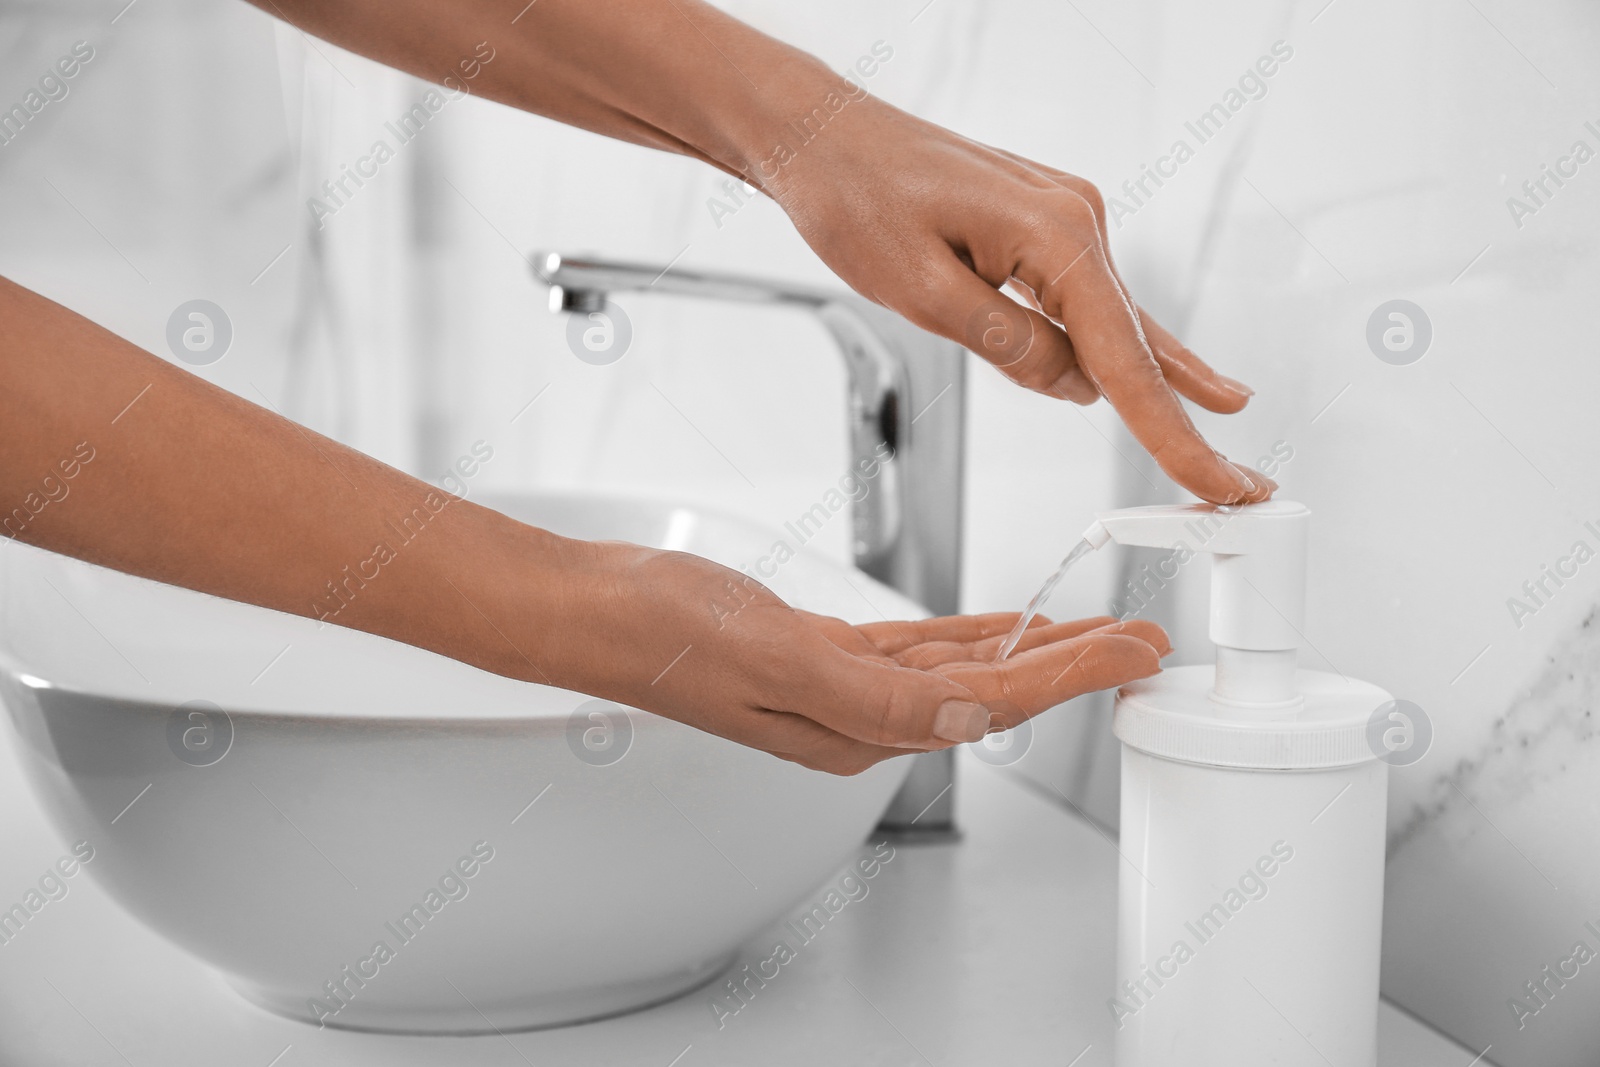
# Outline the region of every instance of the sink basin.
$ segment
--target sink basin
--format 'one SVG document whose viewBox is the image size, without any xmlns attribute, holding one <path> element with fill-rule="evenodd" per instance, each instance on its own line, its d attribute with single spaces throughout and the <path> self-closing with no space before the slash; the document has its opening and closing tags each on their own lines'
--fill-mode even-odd
<svg viewBox="0 0 1600 1067">
<path fill-rule="evenodd" d="M 31 784 L 68 845 L 93 856 L 80 867 L 136 918 L 218 970 L 242 995 L 271 1011 L 321 1025 L 400 1032 L 470 1033 L 565 1024 L 641 1007 L 686 991 L 717 975 L 742 943 L 802 901 L 852 857 L 906 774 L 908 760 L 893 760 L 852 779 L 818 774 L 667 720 L 563 690 L 507 679 L 386 639 L 125 575 L 11 542 L 0 547 L 0 689 Z M 566 535 L 684 549 L 736 567 L 770 554 L 776 535 L 757 526 L 671 503 L 559 494 L 480 498 L 487 506 Z M 857 621 L 926 615 L 922 608 L 856 570 L 801 553 L 766 583 L 795 605 Z"/>
</svg>

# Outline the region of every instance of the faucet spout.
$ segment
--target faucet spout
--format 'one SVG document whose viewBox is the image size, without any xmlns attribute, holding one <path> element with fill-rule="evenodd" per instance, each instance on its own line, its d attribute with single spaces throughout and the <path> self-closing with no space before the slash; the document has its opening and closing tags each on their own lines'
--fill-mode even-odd
<svg viewBox="0 0 1600 1067">
<path fill-rule="evenodd" d="M 555 252 L 536 253 L 532 258 L 534 274 L 551 287 L 552 310 L 572 310 L 565 305 L 576 293 L 580 300 L 587 294 L 648 290 L 655 293 L 742 303 L 790 304 L 814 309 L 844 295 L 810 287 L 727 274 L 703 272 L 672 266 L 660 267 L 615 261 L 567 257 Z"/>
</svg>

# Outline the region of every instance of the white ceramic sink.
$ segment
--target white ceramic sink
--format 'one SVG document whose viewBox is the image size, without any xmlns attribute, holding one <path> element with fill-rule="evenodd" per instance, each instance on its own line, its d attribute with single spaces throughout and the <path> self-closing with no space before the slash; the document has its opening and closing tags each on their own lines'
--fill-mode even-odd
<svg viewBox="0 0 1600 1067">
<path fill-rule="evenodd" d="M 95 877 L 133 916 L 219 970 L 243 995 L 282 1015 L 344 1027 L 423 1032 L 491 1032 L 591 1019 L 669 998 L 715 976 L 742 942 L 794 906 L 850 858 L 906 774 L 907 761 L 893 760 L 855 778 L 827 777 L 639 711 L 625 711 L 564 690 L 512 681 L 386 639 L 151 582 L 11 543 L 0 548 L 0 687 L 32 785 L 66 839 L 93 850 L 77 877 Z M 484 498 L 487 505 L 564 534 L 682 548 L 736 567 L 771 553 L 774 535 L 755 526 L 670 504 L 568 495 Z M 766 583 L 795 604 L 857 621 L 925 615 L 921 608 L 859 572 L 802 554 Z"/>
</svg>

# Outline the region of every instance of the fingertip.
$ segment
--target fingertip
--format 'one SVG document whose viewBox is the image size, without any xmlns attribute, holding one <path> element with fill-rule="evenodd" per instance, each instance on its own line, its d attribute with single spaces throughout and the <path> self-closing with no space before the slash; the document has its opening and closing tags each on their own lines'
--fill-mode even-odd
<svg viewBox="0 0 1600 1067">
<path fill-rule="evenodd" d="M 1159 661 L 1162 655 L 1160 648 L 1145 637 L 1135 633 L 1121 633 L 1111 637 L 1118 645 L 1120 650 L 1131 652 L 1143 663 L 1149 664 L 1153 669 L 1159 670 Z M 1144 620 L 1133 620 L 1133 625 L 1150 626 L 1160 633 L 1160 628 Z M 1165 639 L 1165 634 L 1161 631 L 1161 637 Z M 1136 642 L 1138 647 L 1132 645 Z"/>
<path fill-rule="evenodd" d="M 1236 380 L 1207 369 L 1204 374 L 1174 362 L 1163 353 L 1157 356 L 1170 385 L 1183 396 L 1207 411 L 1227 415 L 1236 414 L 1246 407 L 1255 391 L 1250 387 Z"/>
<path fill-rule="evenodd" d="M 1221 495 L 1223 499 L 1215 499 L 1211 502 L 1224 505 L 1235 506 L 1268 501 L 1278 487 L 1276 482 L 1257 471 L 1239 464 L 1233 463 L 1218 455 L 1217 459 L 1225 475 L 1232 483 L 1232 489 Z"/>
<path fill-rule="evenodd" d="M 1171 642 L 1164 629 L 1153 621 L 1145 619 L 1127 619 L 1112 623 L 1096 630 L 1095 634 L 1108 636 L 1119 635 L 1137 638 L 1149 645 L 1156 651 L 1158 659 L 1169 655 L 1173 650 Z"/>
<path fill-rule="evenodd" d="M 1116 641 L 1120 647 L 1118 651 L 1119 657 L 1127 657 L 1129 670 L 1119 684 L 1151 677 L 1162 671 L 1161 660 L 1163 654 L 1154 646 L 1140 638 L 1124 634 L 1111 636 L 1110 640 Z"/>
<path fill-rule="evenodd" d="M 1230 390 L 1216 390 L 1200 395 L 1194 395 L 1195 390 L 1185 394 L 1190 399 L 1206 410 L 1216 414 L 1231 415 L 1243 411 L 1248 404 L 1250 395 L 1237 393 Z"/>
<path fill-rule="evenodd" d="M 1275 481 L 1257 470 L 1235 463 L 1234 468 L 1243 474 L 1253 488 L 1249 495 L 1249 502 L 1254 503 L 1263 502 L 1269 499 L 1279 486 Z"/>
</svg>

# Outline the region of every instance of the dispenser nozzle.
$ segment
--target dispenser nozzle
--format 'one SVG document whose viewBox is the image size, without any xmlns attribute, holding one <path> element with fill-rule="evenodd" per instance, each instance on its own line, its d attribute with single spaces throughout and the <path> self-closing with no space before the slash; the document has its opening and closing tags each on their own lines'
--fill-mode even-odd
<svg viewBox="0 0 1600 1067">
<path fill-rule="evenodd" d="M 1288 704 L 1297 700 L 1294 686 L 1295 654 L 1302 641 L 1305 599 L 1305 574 L 1310 511 L 1303 505 L 1286 500 L 1239 506 L 1199 505 L 1140 507 L 1099 514 L 1083 538 L 1098 547 L 1110 541 L 1129 546 L 1171 549 L 1181 553 L 1180 564 L 1196 553 L 1212 555 L 1209 635 L 1218 647 L 1216 697 L 1226 702 L 1255 706 Z"/>
</svg>

